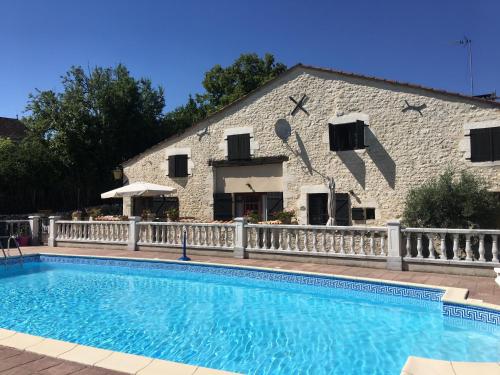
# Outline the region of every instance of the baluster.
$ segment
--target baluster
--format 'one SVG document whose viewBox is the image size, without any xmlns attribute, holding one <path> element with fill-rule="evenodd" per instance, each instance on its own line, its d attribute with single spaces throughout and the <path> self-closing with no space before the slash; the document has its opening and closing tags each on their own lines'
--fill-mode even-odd
<svg viewBox="0 0 500 375">
<path fill-rule="evenodd" d="M 304 228 L 303 235 L 303 250 L 307 252 L 309 252 L 308 241 L 308 231 L 305 229 Z"/>
<path fill-rule="evenodd" d="M 360 249 L 359 254 L 365 254 L 366 256 L 365 245 L 365 240 L 364 235 L 365 237 L 365 233 L 364 231 L 360 231 Z"/>
<path fill-rule="evenodd" d="M 466 243 L 465 247 L 466 255 L 466 261 L 472 261 L 473 259 L 471 245 L 471 234 L 467 234 L 465 235 L 466 239 Z"/>
<path fill-rule="evenodd" d="M 275 248 L 274 243 L 275 245 L 275 229 L 270 227 L 269 229 L 270 233 L 270 244 L 269 248 L 272 250 L 276 249 Z"/>
<path fill-rule="evenodd" d="M 327 243 L 326 239 L 327 233 L 326 227 L 325 228 L 322 232 L 322 252 L 326 253 L 327 252 L 328 252 L 326 243 Z"/>
<path fill-rule="evenodd" d="M 297 251 L 301 251 L 300 246 L 300 230 L 298 229 L 294 231 L 295 239 L 295 250 Z"/>
<path fill-rule="evenodd" d="M 381 254 L 379 255 L 387 255 L 387 250 L 385 244 L 385 239 L 386 233 L 385 231 L 380 233 L 380 238 Z"/>
<path fill-rule="evenodd" d="M 330 251 L 334 253 L 336 253 L 335 244 L 335 238 L 336 232 L 335 230 L 331 230 L 330 233 Z"/>
<path fill-rule="evenodd" d="M 278 228 L 278 249 L 276 250 L 283 250 L 284 234 L 284 229 L 282 228 Z"/>
<path fill-rule="evenodd" d="M 406 257 L 412 257 L 411 252 L 411 232 L 407 232 L 406 235 Z"/>
<path fill-rule="evenodd" d="M 268 231 L 267 228 L 262 228 L 262 246 L 261 248 L 266 250 L 268 249 L 267 244 Z"/>
<path fill-rule="evenodd" d="M 353 231 L 351 231 L 350 241 L 349 250 L 349 254 L 353 254 L 355 253 L 354 249 L 355 237 L 355 232 Z"/>
<path fill-rule="evenodd" d="M 492 235 L 492 262 L 499 262 L 498 249 L 498 235 Z"/>
<path fill-rule="evenodd" d="M 166 233 L 166 229 L 165 225 L 162 225 L 161 228 L 162 228 L 161 231 L 161 243 L 164 244 L 166 243 L 166 237 L 165 239 Z"/>
<path fill-rule="evenodd" d="M 440 247 L 440 259 L 447 260 L 447 256 L 446 239 L 446 235 L 445 233 L 441 233 L 440 236 L 440 242 L 441 240 Z"/>
<path fill-rule="evenodd" d="M 429 242 L 428 248 L 429 254 L 428 258 L 435 258 L 434 250 L 433 235 L 433 234 L 429 233 L 431 234 L 427 234 L 427 235 Z"/>
<path fill-rule="evenodd" d="M 312 250 L 313 252 L 317 252 L 317 233 L 316 229 L 313 229 L 312 232 Z"/>
<path fill-rule="evenodd" d="M 369 254 L 371 255 L 375 255 L 375 233 L 373 230 L 370 235 L 369 246 Z"/>
<path fill-rule="evenodd" d="M 210 237 L 210 245 L 212 246 L 216 246 L 216 240 L 215 227 L 211 226 L 213 227 L 209 227 Z"/>
<path fill-rule="evenodd" d="M 453 234 L 453 260 L 459 260 L 459 234 Z"/>
<path fill-rule="evenodd" d="M 344 246 L 345 240 L 344 235 L 345 237 L 345 231 L 341 230 L 340 233 L 340 239 L 339 248 L 340 246 L 339 253 L 341 254 L 345 254 L 345 251 Z"/>
<path fill-rule="evenodd" d="M 291 230 L 290 229 L 286 229 L 286 249 L 287 251 L 291 251 L 291 232 L 290 234 Z"/>
<path fill-rule="evenodd" d="M 423 258 L 422 249 L 422 233 L 418 233 L 417 236 L 417 258 Z"/>
<path fill-rule="evenodd" d="M 224 233 L 224 243 L 225 247 L 230 247 L 230 243 L 229 238 L 231 230 L 231 228 L 229 228 L 226 226 L 223 227 Z"/>
<path fill-rule="evenodd" d="M 484 237 L 486 235 L 482 234 L 479 234 L 479 250 L 478 248 L 479 256 L 479 261 L 485 261 L 485 254 Z"/>
</svg>

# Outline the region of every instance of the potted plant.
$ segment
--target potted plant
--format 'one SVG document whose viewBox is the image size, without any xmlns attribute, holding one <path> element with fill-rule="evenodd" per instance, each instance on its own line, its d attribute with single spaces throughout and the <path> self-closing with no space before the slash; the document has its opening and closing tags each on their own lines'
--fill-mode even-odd
<svg viewBox="0 0 500 375">
<path fill-rule="evenodd" d="M 73 221 L 77 221 L 82 220 L 82 211 L 80 210 L 75 210 L 77 211 L 73 211 L 71 215 Z"/>
<path fill-rule="evenodd" d="M 260 220 L 260 216 L 258 212 L 249 210 L 245 214 L 248 223 L 254 224 L 258 223 Z"/>
<path fill-rule="evenodd" d="M 30 237 L 29 232 L 26 227 L 20 227 L 16 237 L 17 243 L 18 241 L 19 246 L 28 246 L 30 241 Z"/>
<path fill-rule="evenodd" d="M 93 220 L 99 216 L 103 215 L 102 214 L 102 212 L 100 208 L 95 207 L 87 210 L 88 216 L 89 216 L 89 220 Z"/>
<path fill-rule="evenodd" d="M 293 219 L 295 218 L 295 211 L 293 210 L 284 210 L 282 211 L 276 212 L 272 215 L 275 219 L 280 221 L 283 224 L 291 224 Z"/>
<path fill-rule="evenodd" d="M 166 215 L 168 221 L 172 221 L 174 222 L 179 221 L 179 210 L 176 208 L 170 208 L 165 211 L 165 215 Z"/>
<path fill-rule="evenodd" d="M 147 221 L 151 221 L 155 219 L 155 216 L 150 209 L 144 209 L 142 212 L 141 216 L 143 220 Z"/>
</svg>

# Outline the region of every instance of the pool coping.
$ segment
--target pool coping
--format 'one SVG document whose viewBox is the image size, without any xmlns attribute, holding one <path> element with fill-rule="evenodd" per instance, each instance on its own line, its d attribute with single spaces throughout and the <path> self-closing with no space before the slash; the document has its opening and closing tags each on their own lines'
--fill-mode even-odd
<svg viewBox="0 0 500 375">
<path fill-rule="evenodd" d="M 52 339 L 0 328 L 0 345 L 66 360 L 130 374 L 147 375 L 158 375 L 167 373 L 174 375 L 234 375 L 238 373 L 208 368 L 171 361 L 97 348 L 59 340 Z M 362 277 L 331 274 L 274 268 L 193 261 L 186 262 L 177 260 L 153 258 L 140 258 L 117 256 L 84 255 L 41 252 L 27 255 L 30 256 L 54 256 L 59 257 L 109 259 L 149 262 L 155 262 L 181 264 L 189 264 L 271 272 L 332 278 L 373 283 L 415 288 L 440 290 L 444 292 L 441 298 L 443 305 L 447 304 L 482 310 L 491 310 L 500 313 L 500 306 L 474 299 L 467 299 L 468 289 L 452 287 Z"/>
</svg>

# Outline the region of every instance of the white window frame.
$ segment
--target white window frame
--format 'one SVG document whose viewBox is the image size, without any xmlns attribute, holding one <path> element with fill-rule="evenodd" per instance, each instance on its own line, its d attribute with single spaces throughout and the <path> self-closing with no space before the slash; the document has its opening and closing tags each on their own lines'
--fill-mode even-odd
<svg viewBox="0 0 500 375">
<path fill-rule="evenodd" d="M 170 156 L 181 155 L 187 155 L 188 159 L 187 162 L 187 166 L 188 176 L 186 177 L 191 177 L 193 174 L 194 164 L 192 160 L 191 153 L 191 148 L 183 148 L 171 147 L 173 148 L 168 148 L 165 150 L 166 164 L 165 162 L 166 170 L 166 176 L 173 178 L 168 174 L 169 168 L 168 166 L 169 162 L 169 158 Z"/>
<path fill-rule="evenodd" d="M 500 166 L 500 160 L 493 161 L 473 162 L 470 160 L 471 156 L 471 145 L 470 130 L 475 129 L 484 129 L 489 128 L 500 127 L 500 120 L 486 120 L 488 121 L 469 122 L 464 124 L 464 134 L 462 140 L 460 141 L 459 148 L 463 153 L 463 160 L 468 164 L 472 166 L 479 167 L 483 167 Z"/>
</svg>

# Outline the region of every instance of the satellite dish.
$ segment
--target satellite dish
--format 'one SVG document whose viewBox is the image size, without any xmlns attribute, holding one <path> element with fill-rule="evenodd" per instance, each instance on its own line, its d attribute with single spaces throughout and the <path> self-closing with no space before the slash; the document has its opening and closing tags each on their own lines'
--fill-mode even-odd
<svg viewBox="0 0 500 375">
<path fill-rule="evenodd" d="M 279 119 L 276 123 L 274 127 L 277 137 L 281 139 L 284 143 L 287 141 L 291 134 L 291 127 L 289 123 L 284 119 Z"/>
</svg>

